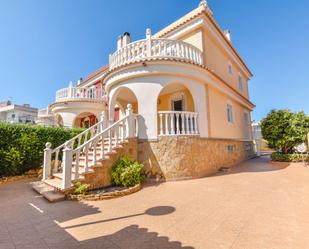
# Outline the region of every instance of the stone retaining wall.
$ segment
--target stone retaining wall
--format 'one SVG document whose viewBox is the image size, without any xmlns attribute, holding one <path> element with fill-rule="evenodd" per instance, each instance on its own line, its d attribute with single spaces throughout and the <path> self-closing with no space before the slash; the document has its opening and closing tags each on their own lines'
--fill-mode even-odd
<svg viewBox="0 0 309 249">
<path fill-rule="evenodd" d="M 113 164 L 122 156 L 127 156 L 133 160 L 137 160 L 137 138 L 131 138 L 126 140 L 126 141 L 122 143 L 116 148 L 113 151 L 108 157 L 103 160 L 98 161 L 97 165 L 91 167 L 94 171 L 85 174 L 85 179 L 81 182 L 85 183 L 90 184 L 90 189 L 95 189 L 104 187 L 111 186 L 112 183 L 111 174 Z"/>
<path fill-rule="evenodd" d="M 154 177 L 166 180 L 174 180 L 196 178 L 208 176 L 215 173 L 222 167 L 230 167 L 255 156 L 253 142 L 235 140 L 219 139 L 212 139 L 188 136 L 181 136 L 179 137 L 164 137 L 160 138 L 156 141 L 139 141 L 138 146 L 138 160 L 145 165 L 146 173 L 148 177 Z"/>
</svg>

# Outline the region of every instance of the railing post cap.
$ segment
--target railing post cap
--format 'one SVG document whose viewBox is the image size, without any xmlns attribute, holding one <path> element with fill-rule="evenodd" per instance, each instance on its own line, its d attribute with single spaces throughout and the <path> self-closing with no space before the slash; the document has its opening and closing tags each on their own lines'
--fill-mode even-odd
<svg viewBox="0 0 309 249">
<path fill-rule="evenodd" d="M 70 149 L 71 148 L 71 144 L 70 141 L 67 141 L 65 144 L 65 149 Z"/>
<path fill-rule="evenodd" d="M 45 145 L 46 149 L 50 149 L 51 147 L 51 143 L 49 142 L 48 141 Z"/>
<path fill-rule="evenodd" d="M 132 110 L 132 104 L 129 103 L 127 106 L 128 111 L 129 110 Z"/>
</svg>

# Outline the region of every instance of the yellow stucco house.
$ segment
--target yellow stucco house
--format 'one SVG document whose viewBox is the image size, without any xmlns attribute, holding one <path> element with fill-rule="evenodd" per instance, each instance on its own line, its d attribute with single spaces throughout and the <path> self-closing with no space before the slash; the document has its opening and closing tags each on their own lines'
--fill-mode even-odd
<svg viewBox="0 0 309 249">
<path fill-rule="evenodd" d="M 89 182 L 93 188 L 110 184 L 108 173 L 112 164 L 120 155 L 127 154 L 143 163 L 147 177 L 166 180 L 187 179 L 209 176 L 222 167 L 229 167 L 254 156 L 251 129 L 251 113 L 255 106 L 249 99 L 248 82 L 253 75 L 233 46 L 230 31 L 222 31 L 214 19 L 212 11 L 205 0 L 203 0 L 197 8 L 155 34 L 147 28 L 145 39 L 133 42 L 127 32 L 117 40 L 117 50 L 109 56 L 109 64 L 101 68 L 86 79 L 78 82 L 76 86 L 72 85 L 56 92 L 56 101 L 48 107 L 53 114 L 58 125 L 69 127 L 79 126 L 88 127 L 84 132 L 56 149 L 48 143 L 45 150 L 43 182 L 63 190 L 69 188 L 74 180 Z M 61 161 L 61 167 L 51 167 Z"/>
</svg>

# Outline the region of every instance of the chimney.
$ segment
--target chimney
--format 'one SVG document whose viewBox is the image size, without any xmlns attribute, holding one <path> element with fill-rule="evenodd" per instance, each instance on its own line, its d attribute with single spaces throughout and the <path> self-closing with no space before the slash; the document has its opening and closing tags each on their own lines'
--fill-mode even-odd
<svg viewBox="0 0 309 249">
<path fill-rule="evenodd" d="M 226 30 L 223 32 L 225 36 L 228 40 L 230 42 L 232 42 L 231 33 L 231 31 L 230 30 Z"/>
<path fill-rule="evenodd" d="M 148 28 L 146 30 L 146 39 L 150 39 L 151 37 L 151 30 L 152 29 Z"/>
<path fill-rule="evenodd" d="M 123 47 L 131 43 L 131 39 L 130 34 L 129 32 L 125 32 L 123 36 L 122 43 Z"/>
<path fill-rule="evenodd" d="M 83 82 L 83 78 L 82 77 L 78 80 L 77 85 L 79 85 Z"/>
<path fill-rule="evenodd" d="M 117 50 L 121 49 L 123 46 L 123 38 L 121 35 L 118 37 L 117 44 Z"/>
</svg>

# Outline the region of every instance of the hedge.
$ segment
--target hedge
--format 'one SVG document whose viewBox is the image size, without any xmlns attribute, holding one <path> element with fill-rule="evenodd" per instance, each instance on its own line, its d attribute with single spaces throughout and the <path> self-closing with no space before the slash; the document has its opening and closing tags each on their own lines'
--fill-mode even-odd
<svg viewBox="0 0 309 249">
<path fill-rule="evenodd" d="M 50 142 L 54 148 L 62 144 L 82 131 L 81 129 L 69 129 L 49 127 L 44 127 L 21 124 L 0 123 L 0 178 L 8 176 L 21 175 L 31 169 L 39 168 L 43 163 L 43 155 L 46 142 Z"/>
<path fill-rule="evenodd" d="M 304 154 L 284 154 L 276 152 L 274 153 L 272 153 L 271 156 L 272 161 L 277 162 L 302 162 L 304 161 L 309 162 L 309 158 L 308 155 Z"/>
</svg>

